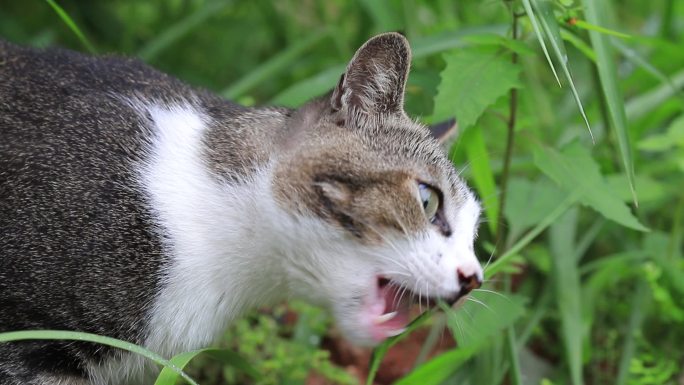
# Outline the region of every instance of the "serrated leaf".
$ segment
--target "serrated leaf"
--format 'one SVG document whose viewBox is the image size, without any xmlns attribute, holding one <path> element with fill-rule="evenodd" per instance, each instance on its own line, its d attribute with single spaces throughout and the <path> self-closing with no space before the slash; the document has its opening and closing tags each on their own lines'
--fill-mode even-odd
<svg viewBox="0 0 684 385">
<path fill-rule="evenodd" d="M 441 74 L 441 80 L 435 102 L 433 121 L 441 120 L 455 115 L 461 129 L 465 129 L 473 125 L 488 106 L 492 104 L 512 88 L 521 86 L 519 79 L 521 68 L 517 65 L 512 63 L 506 51 L 502 51 L 492 47 L 484 48 L 469 48 L 443 55 L 447 65 Z"/>
<path fill-rule="evenodd" d="M 627 206 L 615 197 L 618 195 L 604 179 L 600 172 L 599 168 L 587 150 L 577 142 L 573 142 L 561 152 L 546 146 L 538 145 L 534 151 L 535 165 L 560 186 L 568 191 L 578 191 L 580 202 L 594 209 L 607 218 L 630 228 L 642 231 L 649 231 L 632 214 Z"/>
</svg>

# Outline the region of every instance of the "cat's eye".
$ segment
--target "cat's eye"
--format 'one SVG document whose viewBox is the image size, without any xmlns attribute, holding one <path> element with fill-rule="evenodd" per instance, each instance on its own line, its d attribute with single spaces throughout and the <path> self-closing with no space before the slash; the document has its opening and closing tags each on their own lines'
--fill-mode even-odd
<svg viewBox="0 0 684 385">
<path fill-rule="evenodd" d="M 432 222 L 437 214 L 440 204 L 440 199 L 439 195 L 434 188 L 420 182 L 418 185 L 420 197 L 425 214 L 428 219 Z"/>
</svg>

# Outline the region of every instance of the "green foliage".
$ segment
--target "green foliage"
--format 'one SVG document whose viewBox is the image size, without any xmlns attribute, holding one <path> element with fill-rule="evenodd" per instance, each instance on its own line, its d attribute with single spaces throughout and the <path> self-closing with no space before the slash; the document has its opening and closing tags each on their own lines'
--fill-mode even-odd
<svg viewBox="0 0 684 385">
<path fill-rule="evenodd" d="M 258 313 L 250 317 L 238 320 L 228 331 L 225 338 L 227 348 L 235 352 L 253 365 L 255 372 L 259 373 L 258 379 L 251 375 L 245 376 L 245 372 L 234 365 L 224 367 L 220 375 L 230 383 L 267 385 L 296 384 L 304 383 L 311 370 L 336 384 L 355 385 L 359 382 L 344 370 L 331 364 L 329 360 L 330 352 L 316 348 L 329 323 L 325 314 L 319 309 L 299 303 L 294 303 L 290 306 L 298 312 L 298 319 L 294 326 L 284 326 L 276 321 L 285 316 L 286 309 L 282 306 L 275 308 L 272 314 Z M 206 378 L 205 383 L 215 383 L 218 378 L 211 381 L 210 372 L 206 370 L 195 377 L 199 379 Z"/>
<path fill-rule="evenodd" d="M 85 341 L 92 342 L 131 352 L 142 356 L 168 369 L 172 372 L 184 378 L 192 385 L 199 385 L 193 380 L 178 367 L 175 362 L 165 359 L 156 353 L 131 343 L 104 336 L 95 335 L 90 333 L 68 331 L 50 330 L 33 330 L 31 331 L 20 331 L 0 333 L 0 343 L 27 340 L 62 340 Z"/>
<path fill-rule="evenodd" d="M 21 2 L 4 4 L 0 17 L 0 36 L 32 46 L 54 45 L 134 55 L 192 84 L 208 88 L 248 104 L 272 103 L 296 106 L 333 88 L 354 50 L 371 35 L 388 30 L 404 30 L 415 52 L 406 95 L 406 111 L 428 121 L 456 116 L 461 132 L 449 155 L 484 203 L 484 222 L 476 248 L 486 266 L 486 290 L 478 293 L 458 311 L 444 309 L 458 346 L 418 365 L 398 384 L 494 384 L 510 383 L 561 384 L 677 384 L 684 375 L 684 151 L 684 6 L 676 0 L 495 0 L 482 2 L 430 1 L 263 1 L 173 0 L 97 2 L 62 0 L 25 7 Z M 223 357 L 210 357 L 210 352 L 173 358 L 179 367 L 192 357 L 187 369 L 201 384 L 301 384 L 312 370 L 335 383 L 352 384 L 357 380 L 332 362 L 319 342 L 330 324 L 322 311 L 296 303 L 297 323 L 276 322 L 284 313 L 280 307 L 271 314 L 256 313 L 233 324 L 222 344 Z M 402 334 L 381 345 L 374 353 L 368 380 L 371 384 L 388 348 L 407 336 Z M 410 326 L 411 331 L 429 322 L 429 313 Z"/>
<path fill-rule="evenodd" d="M 446 66 L 441 75 L 441 80 L 435 101 L 433 120 L 438 121 L 454 116 L 458 116 L 459 128 L 464 129 L 471 127 L 488 107 L 512 88 L 520 85 L 518 78 L 521 69 L 510 61 L 506 51 L 495 46 L 461 49 L 444 55 Z"/>
</svg>

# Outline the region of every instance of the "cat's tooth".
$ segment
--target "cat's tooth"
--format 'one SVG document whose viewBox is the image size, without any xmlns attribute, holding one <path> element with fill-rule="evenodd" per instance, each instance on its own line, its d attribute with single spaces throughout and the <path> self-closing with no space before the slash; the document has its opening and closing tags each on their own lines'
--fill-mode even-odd
<svg viewBox="0 0 684 385">
<path fill-rule="evenodd" d="M 386 313 L 379 316 L 375 318 L 375 324 L 380 324 L 388 321 L 395 317 L 397 315 L 397 311 L 393 311 L 393 312 Z"/>
<path fill-rule="evenodd" d="M 387 334 L 388 337 L 393 337 L 402 334 L 406 329 L 407 328 L 403 328 L 395 330 L 391 331 L 388 331 Z"/>
</svg>

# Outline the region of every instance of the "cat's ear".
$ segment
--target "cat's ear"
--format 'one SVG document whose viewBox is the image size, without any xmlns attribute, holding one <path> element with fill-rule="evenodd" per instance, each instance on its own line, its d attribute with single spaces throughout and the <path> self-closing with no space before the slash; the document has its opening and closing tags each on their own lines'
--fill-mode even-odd
<svg viewBox="0 0 684 385">
<path fill-rule="evenodd" d="M 409 70 L 411 58 L 411 52 L 408 42 L 405 37 L 397 33 L 386 33 L 374 37 L 369 40 L 357 51 L 347 67 L 332 95 L 331 104 L 334 111 L 345 110 L 352 113 L 357 112 L 370 115 L 385 113 L 402 113 L 403 106 L 404 89 Z"/>
<path fill-rule="evenodd" d="M 430 125 L 429 128 L 431 135 L 439 142 L 443 144 L 451 141 L 457 134 L 458 130 L 458 126 L 455 118 L 450 118 L 450 119 Z"/>
</svg>

